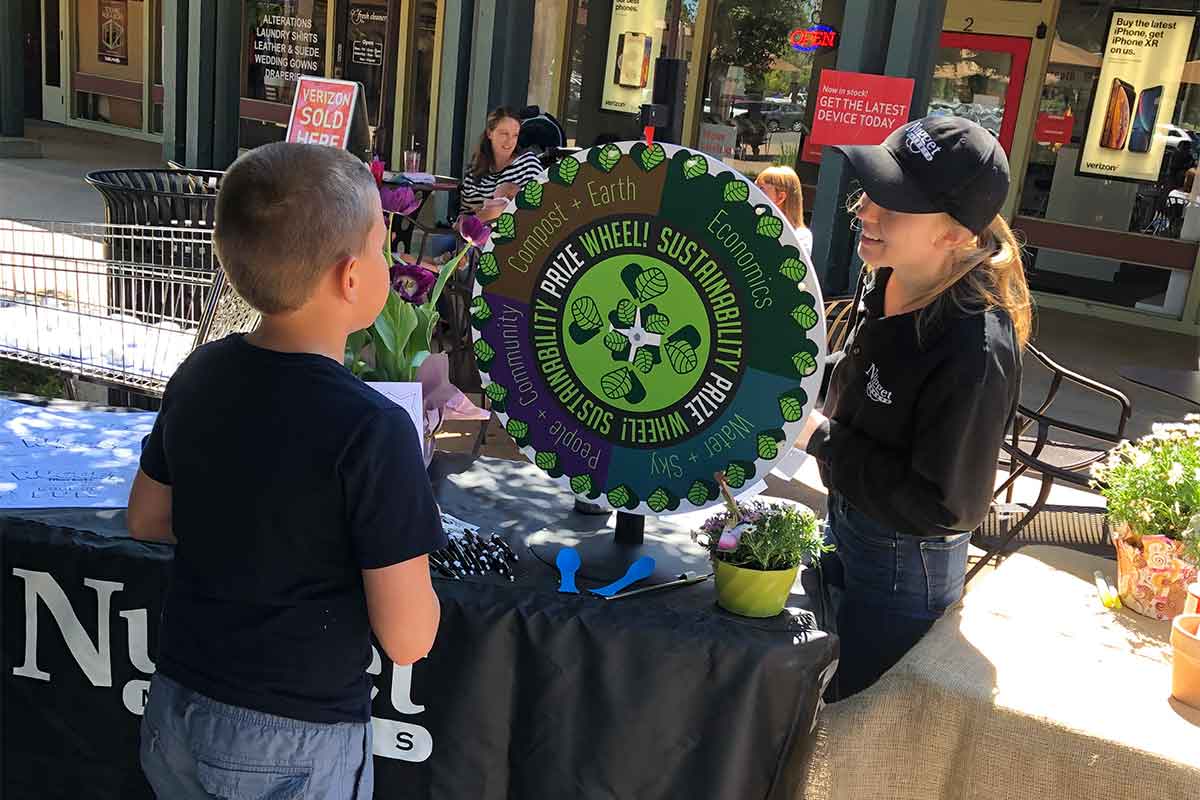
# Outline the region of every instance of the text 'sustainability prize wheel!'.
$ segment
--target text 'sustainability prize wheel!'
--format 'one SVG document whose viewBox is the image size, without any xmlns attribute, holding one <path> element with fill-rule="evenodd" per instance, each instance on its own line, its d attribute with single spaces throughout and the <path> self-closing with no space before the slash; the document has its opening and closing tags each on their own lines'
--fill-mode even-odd
<svg viewBox="0 0 1200 800">
<path fill-rule="evenodd" d="M 639 514 L 660 515 L 706 508 L 721 502 L 714 473 L 722 471 L 735 494 L 757 483 L 791 447 L 818 393 L 825 350 L 823 307 L 815 274 L 791 227 L 750 180 L 702 153 L 670 144 L 620 143 L 591 149 L 564 159 L 525 187 L 493 225 L 492 239 L 481 256 L 470 312 L 475 330 L 474 351 L 487 395 L 509 434 L 540 469 L 584 499 Z"/>
</svg>

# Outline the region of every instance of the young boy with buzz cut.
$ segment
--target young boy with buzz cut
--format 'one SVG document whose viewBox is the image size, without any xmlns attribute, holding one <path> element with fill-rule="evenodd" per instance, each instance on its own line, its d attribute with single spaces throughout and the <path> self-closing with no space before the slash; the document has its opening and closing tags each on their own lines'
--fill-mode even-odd
<svg viewBox="0 0 1200 800">
<path fill-rule="evenodd" d="M 383 248 L 386 232 L 377 189 L 368 167 L 345 151 L 325 146 L 278 143 L 249 151 L 228 170 L 218 197 L 214 243 L 220 261 L 236 291 L 263 315 L 258 330 L 201 346 L 183 363 L 168 384 L 155 425 L 146 439 L 128 507 L 128 527 L 136 539 L 177 543 L 164 606 L 157 661 L 141 729 L 141 766 L 158 797 L 172 800 L 294 797 L 371 798 L 373 786 L 369 668 L 371 630 L 393 663 L 408 664 L 428 655 L 441 617 L 425 555 L 446 543 L 413 424 L 406 412 L 358 380 L 342 365 L 347 335 L 373 324 L 390 288 Z"/>
</svg>

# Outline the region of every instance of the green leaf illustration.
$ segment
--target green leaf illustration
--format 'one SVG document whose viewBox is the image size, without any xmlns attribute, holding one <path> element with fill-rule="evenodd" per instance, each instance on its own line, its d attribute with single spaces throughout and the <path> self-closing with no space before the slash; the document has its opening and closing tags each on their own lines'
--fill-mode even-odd
<svg viewBox="0 0 1200 800">
<path fill-rule="evenodd" d="M 746 201 L 749 197 L 749 190 L 747 185 L 740 180 L 734 179 L 726 183 L 723 189 L 723 199 L 729 203 Z"/>
<path fill-rule="evenodd" d="M 614 488 L 608 492 L 607 497 L 610 504 L 615 507 L 624 507 L 629 503 L 633 496 L 631 490 L 626 486 L 622 484 Z"/>
<path fill-rule="evenodd" d="M 758 434 L 756 443 L 758 456 L 765 460 L 770 460 L 775 459 L 778 455 L 778 444 L 774 438 L 768 434 Z"/>
<path fill-rule="evenodd" d="M 511 239 L 515 237 L 516 233 L 516 227 L 515 218 L 512 213 L 504 213 L 494 222 L 494 231 L 497 236 L 504 239 Z"/>
<path fill-rule="evenodd" d="M 779 398 L 779 406 L 783 419 L 787 422 L 796 422 L 802 419 L 804 415 L 804 402 L 799 398 L 793 395 L 784 395 Z"/>
<path fill-rule="evenodd" d="M 625 398 L 633 389 L 632 378 L 628 366 L 622 366 L 603 375 L 601 379 L 601 387 L 607 398 L 615 400 Z"/>
<path fill-rule="evenodd" d="M 800 259 L 788 257 L 780 266 L 780 271 L 788 280 L 799 283 L 805 279 L 807 272 L 807 267 Z"/>
<path fill-rule="evenodd" d="M 536 452 L 535 459 L 535 464 L 541 469 L 548 472 L 554 469 L 558 462 L 558 457 L 556 453 L 546 451 Z"/>
<path fill-rule="evenodd" d="M 659 313 L 653 313 L 648 316 L 644 323 L 644 327 L 648 332 L 658 334 L 666 334 L 670 324 L 670 320 L 665 314 Z"/>
<path fill-rule="evenodd" d="M 690 180 L 695 178 L 708 172 L 708 167 L 705 159 L 700 156 L 695 156 L 688 159 L 684 162 L 683 171 L 685 179 Z"/>
<path fill-rule="evenodd" d="M 470 305 L 470 313 L 473 319 L 479 322 L 485 322 L 491 319 L 492 315 L 492 310 L 482 295 L 473 298 Z"/>
<path fill-rule="evenodd" d="M 499 383 L 492 383 L 483 389 L 488 398 L 495 403 L 504 402 L 508 395 L 508 389 Z"/>
<path fill-rule="evenodd" d="M 783 233 L 783 224 L 778 218 L 768 212 L 759 217 L 756 228 L 757 233 L 762 236 L 770 238 L 777 238 Z"/>
<path fill-rule="evenodd" d="M 603 340 L 605 346 L 612 352 L 617 353 L 625 349 L 628 341 L 622 334 L 614 330 L 607 333 Z"/>
<path fill-rule="evenodd" d="M 636 318 L 637 308 L 635 304 L 629 299 L 621 299 L 618 304 L 616 309 L 618 320 L 622 326 L 632 326 Z"/>
<path fill-rule="evenodd" d="M 574 493 L 586 495 L 591 493 L 593 489 L 593 484 L 591 476 L 584 474 L 573 476 L 570 480 L 570 488 Z"/>
<path fill-rule="evenodd" d="M 748 476 L 746 471 L 740 462 L 732 462 L 727 467 L 724 474 L 727 484 L 732 488 L 741 488 L 745 483 Z"/>
<path fill-rule="evenodd" d="M 657 267 L 653 267 L 640 273 L 634 281 L 639 300 L 644 303 L 649 301 L 667 292 L 668 284 L 665 273 Z"/>
<path fill-rule="evenodd" d="M 666 348 L 667 356 L 674 370 L 679 374 L 685 374 L 694 370 L 698 365 L 698 358 L 694 348 L 689 342 L 682 340 L 678 340 L 667 343 Z"/>
<path fill-rule="evenodd" d="M 520 420 L 514 419 L 510 419 L 506 426 L 506 430 L 514 440 L 521 444 L 525 440 L 529 433 L 529 428 L 528 424 Z"/>
<path fill-rule="evenodd" d="M 570 186 L 573 182 L 578 174 L 580 167 L 580 163 L 574 158 L 568 157 L 560 161 L 557 168 L 557 173 L 561 181 L 566 185 Z"/>
<path fill-rule="evenodd" d="M 711 496 L 710 486 L 706 482 L 699 480 L 695 480 L 689 489 L 687 496 L 690 502 L 698 506 L 704 505 L 708 501 Z"/>
<path fill-rule="evenodd" d="M 656 167 L 666 159 L 666 154 L 661 145 L 657 143 L 642 151 L 639 157 L 642 167 L 647 171 Z"/>
<path fill-rule="evenodd" d="M 807 352 L 801 352 L 795 354 L 792 359 L 794 365 L 801 375 L 806 377 L 813 374 L 816 370 L 817 366 L 816 358 L 811 354 Z"/>
<path fill-rule="evenodd" d="M 653 357 L 647 349 L 641 347 L 634 356 L 634 367 L 644 374 L 648 374 L 653 369 L 654 363 Z"/>
<path fill-rule="evenodd" d="M 622 154 L 619 148 L 614 144 L 608 144 L 603 147 L 597 158 L 598 163 L 605 172 L 610 172 L 616 165 L 620 159 Z"/>
<path fill-rule="evenodd" d="M 482 339 L 477 339 L 473 345 L 473 349 L 480 367 L 486 370 L 495 356 L 495 352 L 488 342 Z"/>
<path fill-rule="evenodd" d="M 572 302 L 571 311 L 575 322 L 582 330 L 589 331 L 597 329 L 603 324 L 600 313 L 594 300 L 590 297 L 584 296 Z"/>
<path fill-rule="evenodd" d="M 477 271 L 478 279 L 480 283 L 485 285 L 497 279 L 500 275 L 498 262 L 493 252 L 486 252 L 481 255 Z"/>
<path fill-rule="evenodd" d="M 796 322 L 805 330 L 810 330 L 817 325 L 819 318 L 817 312 L 810 306 L 802 305 L 797 307 L 792 311 L 791 315 Z"/>
<path fill-rule="evenodd" d="M 664 489 L 660 487 L 654 490 L 646 500 L 647 505 L 652 510 L 659 513 L 665 510 L 671 504 L 671 495 Z"/>
<path fill-rule="evenodd" d="M 523 198 L 530 207 L 536 208 L 540 206 L 543 199 L 544 189 L 541 183 L 537 180 L 533 180 L 526 184 L 522 191 Z"/>
</svg>

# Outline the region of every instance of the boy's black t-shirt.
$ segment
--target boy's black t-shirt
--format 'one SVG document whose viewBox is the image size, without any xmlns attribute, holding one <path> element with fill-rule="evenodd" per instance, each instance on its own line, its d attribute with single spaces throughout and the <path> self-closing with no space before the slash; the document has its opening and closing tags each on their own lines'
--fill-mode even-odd
<svg viewBox="0 0 1200 800">
<path fill-rule="evenodd" d="M 172 528 L 178 543 L 163 612 L 157 666 L 168 678 L 218 701 L 301 720 L 323 722 L 369 720 L 370 632 L 361 569 L 389 566 L 443 547 L 446 541 L 422 459 L 419 438 L 406 412 L 353 376 L 343 365 L 321 355 L 276 352 L 254 347 L 237 334 L 197 349 L 171 378 L 154 428 L 143 444 L 141 468 L 151 478 L 172 487 Z"/>
</svg>

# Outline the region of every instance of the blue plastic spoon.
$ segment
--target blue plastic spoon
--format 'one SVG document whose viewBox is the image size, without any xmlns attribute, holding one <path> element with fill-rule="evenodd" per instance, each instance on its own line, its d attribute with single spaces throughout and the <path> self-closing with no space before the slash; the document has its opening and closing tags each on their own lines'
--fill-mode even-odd
<svg viewBox="0 0 1200 800">
<path fill-rule="evenodd" d="M 578 552 L 573 548 L 566 547 L 559 550 L 556 557 L 556 565 L 560 574 L 560 584 L 558 589 L 559 593 L 569 593 L 578 594 L 579 591 L 575 583 L 575 573 L 579 569 L 581 562 Z"/>
<path fill-rule="evenodd" d="M 627 570 L 624 576 L 608 586 L 590 590 L 594 594 L 605 597 L 612 597 L 632 584 L 649 577 L 653 573 L 655 566 L 655 558 L 644 556 L 633 562 Z"/>
</svg>

